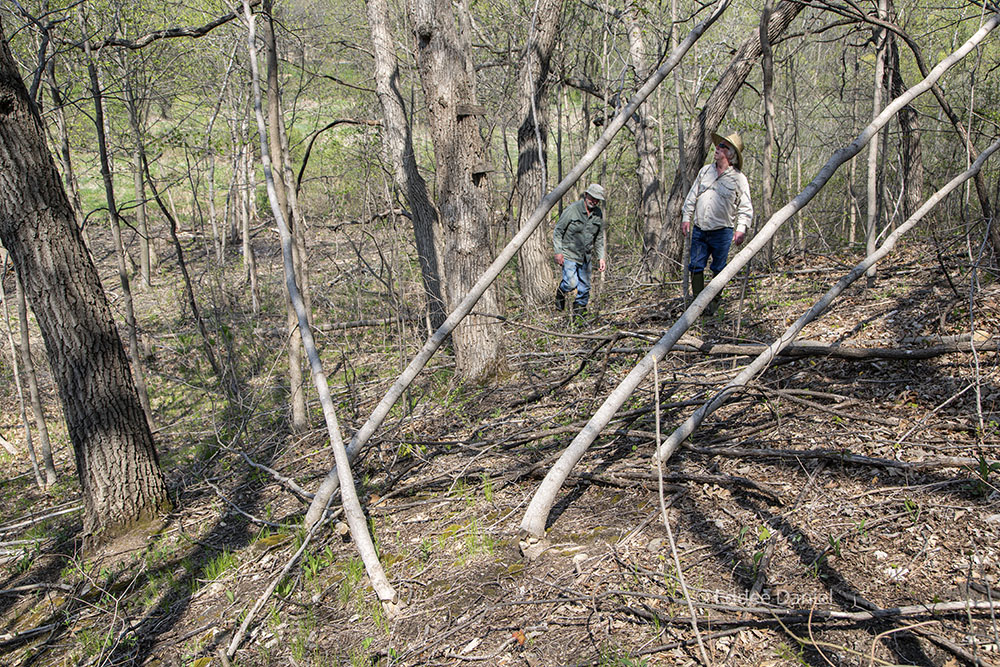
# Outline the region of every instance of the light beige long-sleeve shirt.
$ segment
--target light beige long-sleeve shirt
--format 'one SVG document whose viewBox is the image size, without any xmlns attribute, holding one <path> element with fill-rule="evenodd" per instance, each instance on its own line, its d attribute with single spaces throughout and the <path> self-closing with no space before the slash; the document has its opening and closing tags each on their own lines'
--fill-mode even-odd
<svg viewBox="0 0 1000 667">
<path fill-rule="evenodd" d="M 710 231 L 727 227 L 735 227 L 735 231 L 745 233 L 752 220 L 753 213 L 748 180 L 742 172 L 730 166 L 719 176 L 715 164 L 711 163 L 701 169 L 686 197 L 682 209 L 682 221 L 690 223 L 693 219 L 695 225 L 705 231 Z"/>
</svg>

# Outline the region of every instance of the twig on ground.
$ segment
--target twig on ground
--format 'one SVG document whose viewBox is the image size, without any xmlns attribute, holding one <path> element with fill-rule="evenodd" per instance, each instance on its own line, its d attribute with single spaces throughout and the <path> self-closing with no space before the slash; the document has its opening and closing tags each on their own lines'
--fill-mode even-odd
<svg viewBox="0 0 1000 667">
<path fill-rule="evenodd" d="M 710 667 L 711 663 L 706 652 L 697 621 L 697 616 L 687 588 L 670 523 L 665 500 L 662 465 L 660 460 L 656 457 L 658 480 L 658 497 L 663 523 L 666 530 L 671 551 L 684 599 L 687 603 L 691 619 L 692 628 L 696 638 L 702 662 L 706 667 Z M 658 451 L 660 444 L 660 416 L 659 393 L 658 362 L 654 361 L 654 403 L 656 407 L 655 417 L 656 433 L 656 445 Z"/>
</svg>

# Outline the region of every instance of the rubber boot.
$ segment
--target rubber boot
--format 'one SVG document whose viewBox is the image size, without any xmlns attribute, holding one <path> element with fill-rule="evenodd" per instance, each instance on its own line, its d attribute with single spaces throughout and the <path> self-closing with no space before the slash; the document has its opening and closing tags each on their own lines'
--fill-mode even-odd
<svg viewBox="0 0 1000 667">
<path fill-rule="evenodd" d="M 692 272 L 690 275 L 691 282 L 692 298 L 696 298 L 704 288 L 704 272 Z"/>
<path fill-rule="evenodd" d="M 560 311 L 565 310 L 567 293 L 558 288 L 555 297 L 555 308 Z"/>
</svg>

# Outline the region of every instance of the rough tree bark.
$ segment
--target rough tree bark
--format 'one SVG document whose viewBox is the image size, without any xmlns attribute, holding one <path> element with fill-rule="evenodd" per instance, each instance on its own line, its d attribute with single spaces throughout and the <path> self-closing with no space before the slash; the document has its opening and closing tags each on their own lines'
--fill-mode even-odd
<svg viewBox="0 0 1000 667">
<path fill-rule="evenodd" d="M 659 240 L 667 228 L 665 214 L 666 204 L 659 166 L 661 157 L 650 114 L 641 109 L 629 122 L 634 132 L 637 162 L 636 171 L 640 188 L 640 211 L 643 227 L 643 244 L 646 257 L 651 257 L 659 246 Z M 639 84 L 649 76 L 650 68 L 641 20 L 641 9 L 637 1 L 633 0 L 626 9 L 625 16 L 628 32 L 630 62 Z"/>
<path fill-rule="evenodd" d="M 737 50 L 688 132 L 681 166 L 675 174 L 673 184 L 667 201 L 666 224 L 661 233 L 656 252 L 646 262 L 653 273 L 667 274 L 679 269 L 683 240 L 680 228 L 681 208 L 688 189 L 683 184 L 693 182 L 706 157 L 711 141 L 711 134 L 717 130 L 732 101 L 762 53 L 759 32 L 755 31 Z M 771 44 L 783 32 L 805 6 L 796 0 L 781 0 L 775 8 L 770 20 L 767 33 Z"/>
<path fill-rule="evenodd" d="M 439 241 L 441 234 L 437 211 L 429 198 L 426 183 L 418 169 L 413 148 L 411 131 L 402 94 L 399 88 L 400 78 L 394 43 L 389 29 L 388 8 L 385 0 L 367 0 L 366 7 L 373 48 L 376 91 L 383 114 L 382 143 L 386 161 L 391 169 L 395 185 L 404 195 L 408 202 L 427 303 L 431 327 L 434 331 L 444 322 L 446 315 L 442 290 Z"/>
<path fill-rule="evenodd" d="M 411 0 L 410 4 L 417 49 L 417 61 L 432 130 L 439 197 L 438 207 L 445 232 L 443 258 L 445 289 L 449 312 L 454 309 L 489 266 L 492 253 L 488 237 L 489 215 L 488 167 L 478 119 L 484 112 L 477 102 L 474 70 L 470 58 L 470 47 L 457 25 L 451 2 L 447 0 Z M 453 332 L 457 376 L 466 381 L 482 381 L 503 372 L 506 366 L 501 326 L 493 317 L 471 314 Z M 503 314 L 495 289 L 490 287 L 477 303 L 480 310 L 491 315 Z"/>
<path fill-rule="evenodd" d="M 11 255 L 41 330 L 53 375 L 58 386 L 73 447 L 84 501 L 84 533 L 89 542 L 96 542 L 156 516 L 169 506 L 165 483 L 158 465 L 151 433 L 139 400 L 129 364 L 96 270 L 88 254 L 58 172 L 46 146 L 41 121 L 30 103 L 5 37 L 0 44 L 0 239 Z"/>
<path fill-rule="evenodd" d="M 548 162 L 547 142 L 549 127 L 548 102 L 550 63 L 557 38 L 563 0 L 539 0 L 535 7 L 519 77 L 518 112 L 523 120 L 517 132 L 518 156 L 515 206 L 517 210 L 519 227 L 524 224 L 548 190 L 547 166 Z M 543 304 L 553 297 L 550 239 L 545 234 L 530 236 L 519 252 L 518 276 L 522 297 L 528 305 Z"/>
</svg>

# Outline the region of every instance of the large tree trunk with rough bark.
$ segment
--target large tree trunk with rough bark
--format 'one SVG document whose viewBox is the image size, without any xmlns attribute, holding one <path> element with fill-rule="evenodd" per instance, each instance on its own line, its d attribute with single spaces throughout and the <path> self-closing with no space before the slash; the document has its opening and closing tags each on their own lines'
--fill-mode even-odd
<svg viewBox="0 0 1000 667">
<path fill-rule="evenodd" d="M 759 32 L 755 31 L 742 44 L 736 52 L 689 130 L 681 164 L 684 170 L 677 169 L 667 203 L 666 221 L 657 251 L 646 259 L 651 272 L 662 274 L 672 273 L 680 269 L 680 259 L 683 246 L 683 239 L 680 229 L 681 210 L 687 191 L 684 183 L 692 183 L 704 161 L 711 143 L 711 134 L 717 130 L 732 101 L 763 52 Z M 793 0 L 782 0 L 776 7 L 770 19 L 767 35 L 771 43 L 784 31 L 803 8 L 803 4 Z"/>
<path fill-rule="evenodd" d="M 447 0 L 411 0 L 411 9 L 417 45 L 417 61 L 432 130 L 439 198 L 438 206 L 444 231 L 443 265 L 449 312 L 458 305 L 490 264 L 492 253 L 488 237 L 489 215 L 488 167 L 478 119 L 483 112 L 477 103 L 474 73 L 469 54 L 470 47 L 457 27 L 451 3 Z M 471 313 L 453 332 L 458 377 L 467 380 L 484 380 L 502 371 L 505 365 L 500 324 L 492 317 Z M 477 305 L 479 313 L 499 315 L 502 309 L 492 286 L 484 292 Z"/>
<path fill-rule="evenodd" d="M 660 147 L 657 141 L 649 109 L 640 108 L 639 112 L 632 117 L 630 124 L 634 133 L 637 162 L 636 171 L 640 188 L 640 209 L 643 226 L 643 243 L 645 252 L 649 257 L 659 246 L 662 235 L 671 232 L 664 215 L 666 203 L 660 172 Z M 631 2 L 626 9 L 630 59 L 637 81 L 637 87 L 650 75 L 650 61 L 641 23 L 642 19 L 642 9 L 637 2 Z"/>
<path fill-rule="evenodd" d="M 439 239 L 441 234 L 437 212 L 429 197 L 425 180 L 419 173 L 412 143 L 412 137 L 402 94 L 398 87 L 400 79 L 394 44 L 389 29 L 388 8 L 385 0 L 367 0 L 366 6 L 373 47 L 375 84 L 384 119 L 382 142 L 386 161 L 392 172 L 395 185 L 407 198 L 427 301 L 431 328 L 435 330 L 440 327 L 446 317 L 441 278 Z"/>
<path fill-rule="evenodd" d="M 0 44 L 0 239 L 10 253 L 40 327 L 62 402 L 75 456 L 84 503 L 84 533 L 90 542 L 108 537 L 153 517 L 169 506 L 164 480 L 158 465 L 151 434 L 129 368 L 129 364 L 97 272 L 90 259 L 54 163 L 46 145 L 40 120 L 32 107 L 4 38 Z"/>
<path fill-rule="evenodd" d="M 517 211 L 519 227 L 526 222 L 548 190 L 547 159 L 548 114 L 548 80 L 551 56 L 557 39 L 562 0 L 539 0 L 535 9 L 519 78 L 519 116 L 523 119 L 518 131 L 518 156 L 515 205 Z M 533 234 L 519 251 L 518 276 L 522 297 L 527 304 L 538 305 L 551 299 L 553 292 L 550 239 L 547 234 Z"/>
</svg>

